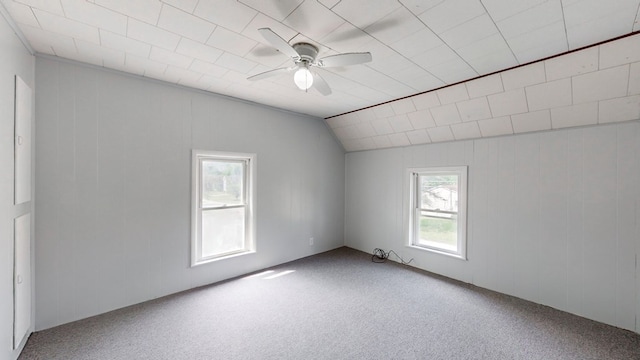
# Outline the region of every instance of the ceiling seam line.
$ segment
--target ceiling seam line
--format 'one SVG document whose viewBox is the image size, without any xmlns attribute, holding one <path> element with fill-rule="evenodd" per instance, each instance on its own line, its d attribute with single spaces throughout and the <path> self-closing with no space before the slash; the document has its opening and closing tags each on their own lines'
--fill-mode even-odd
<svg viewBox="0 0 640 360">
<path fill-rule="evenodd" d="M 506 44 L 517 63 L 519 62 L 518 58 L 515 54 L 509 43 L 500 29 L 498 25 L 489 12 L 484 4 L 481 0 L 480 2 L 484 9 L 486 14 L 488 15 L 495 27 L 498 33 L 504 42 Z M 530 9 L 532 8 L 528 8 L 518 13 L 511 15 L 514 16 Z"/>
<path fill-rule="evenodd" d="M 569 38 L 567 29 L 567 25 L 565 16 L 563 0 L 560 0 L 560 2 L 562 17 L 564 30 L 567 49 L 569 51 L 570 51 Z"/>
</svg>

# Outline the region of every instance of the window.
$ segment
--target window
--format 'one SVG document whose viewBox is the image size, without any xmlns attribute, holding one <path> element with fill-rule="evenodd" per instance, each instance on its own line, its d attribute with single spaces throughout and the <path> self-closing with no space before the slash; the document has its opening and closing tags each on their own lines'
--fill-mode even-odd
<svg viewBox="0 0 640 360">
<path fill-rule="evenodd" d="M 192 266 L 227 257 L 255 251 L 254 230 L 255 217 L 253 213 L 255 193 L 255 155 L 251 154 L 225 153 L 199 151 L 193 150 L 193 175 L 192 218 Z"/>
<path fill-rule="evenodd" d="M 411 246 L 466 259 L 466 201 L 467 179 L 467 166 L 447 167 L 409 170 L 410 188 L 409 245 Z"/>
</svg>

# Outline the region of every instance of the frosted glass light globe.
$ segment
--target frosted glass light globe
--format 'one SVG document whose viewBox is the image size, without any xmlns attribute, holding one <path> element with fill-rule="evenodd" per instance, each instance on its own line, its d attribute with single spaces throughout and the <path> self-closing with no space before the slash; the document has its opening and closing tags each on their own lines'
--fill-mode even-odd
<svg viewBox="0 0 640 360">
<path fill-rule="evenodd" d="M 313 76 L 311 72 L 305 67 L 301 67 L 294 73 L 294 81 L 297 87 L 302 90 L 307 90 L 312 86 L 313 82 Z"/>
</svg>

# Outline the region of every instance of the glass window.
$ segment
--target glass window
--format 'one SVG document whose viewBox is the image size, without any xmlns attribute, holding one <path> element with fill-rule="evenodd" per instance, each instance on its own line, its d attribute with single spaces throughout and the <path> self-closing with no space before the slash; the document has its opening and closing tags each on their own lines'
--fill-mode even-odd
<svg viewBox="0 0 640 360">
<path fill-rule="evenodd" d="M 253 230 L 253 204 L 252 200 L 255 196 L 252 190 L 254 185 L 253 171 L 255 160 L 255 155 L 194 151 L 193 156 L 193 209 L 192 264 L 194 265 L 238 254 L 254 251 Z"/>
<path fill-rule="evenodd" d="M 444 168 L 410 169 L 410 200 L 411 206 L 410 233 L 410 245 L 451 255 L 462 258 L 466 258 L 466 185 L 467 167 L 448 167 Z"/>
</svg>

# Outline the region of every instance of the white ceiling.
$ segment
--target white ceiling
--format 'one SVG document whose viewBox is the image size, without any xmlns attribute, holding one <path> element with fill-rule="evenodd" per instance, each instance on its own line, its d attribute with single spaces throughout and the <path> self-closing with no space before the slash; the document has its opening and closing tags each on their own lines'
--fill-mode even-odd
<svg viewBox="0 0 640 360">
<path fill-rule="evenodd" d="M 1 0 L 35 51 L 218 93 L 280 108 L 325 118 L 402 98 L 587 46 L 636 31 L 640 0 L 237 0 Z M 322 96 L 312 88 L 306 93 L 296 88 L 290 73 L 254 82 L 245 79 L 251 75 L 292 64 L 291 59 L 270 47 L 256 29 L 269 27 L 291 44 L 302 41 L 314 44 L 320 48 L 319 57 L 345 52 L 371 51 L 374 60 L 367 64 L 319 70 L 334 92 L 328 96 Z"/>
</svg>

